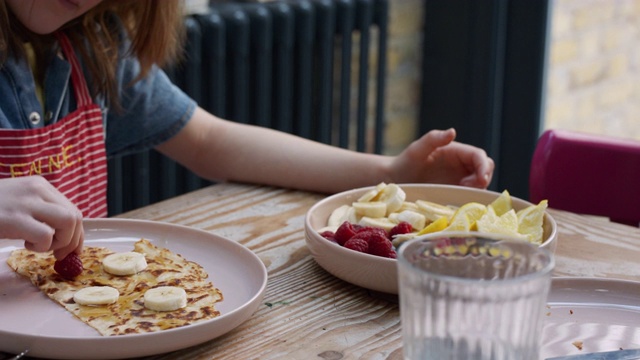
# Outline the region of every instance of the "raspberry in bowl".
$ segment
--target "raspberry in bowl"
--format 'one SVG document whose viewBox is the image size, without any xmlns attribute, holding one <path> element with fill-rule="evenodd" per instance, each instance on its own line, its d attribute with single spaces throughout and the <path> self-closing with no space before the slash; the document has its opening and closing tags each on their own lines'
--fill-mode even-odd
<svg viewBox="0 0 640 360">
<path fill-rule="evenodd" d="M 459 186 L 430 184 L 397 184 L 404 196 L 397 196 L 396 190 L 386 192 L 384 199 L 370 199 L 376 192 L 380 193 L 382 185 L 351 190 L 329 196 L 313 205 L 308 211 L 305 218 L 305 238 L 307 246 L 316 262 L 329 273 L 352 284 L 375 291 L 393 294 L 397 294 L 397 264 L 395 258 L 395 249 L 406 239 L 420 235 L 427 227 L 432 228 L 441 223 L 437 217 L 447 215 L 442 212 L 425 221 L 410 211 L 418 200 L 424 201 L 434 208 L 432 212 L 447 211 L 446 207 L 453 209 L 450 215 L 449 227 L 438 231 L 459 231 L 460 222 L 452 216 L 458 208 L 482 209 L 493 203 L 496 209 L 503 206 L 504 193 Z M 516 213 L 536 213 L 524 209 L 534 210 L 535 204 L 511 196 L 508 201 L 513 210 L 503 215 L 506 209 L 498 211 L 499 216 L 490 211 L 495 221 L 487 221 L 485 216 L 482 229 L 501 228 L 510 214 L 517 221 Z M 557 236 L 555 220 L 543 209 L 538 209 L 539 216 L 542 221 L 537 240 L 532 240 L 554 252 L 556 244 Z M 372 227 L 383 229 L 379 234 L 386 234 L 387 242 L 382 241 L 381 236 L 357 236 L 358 231 L 371 230 Z M 380 200 L 386 203 L 386 214 L 379 208 L 379 204 L 363 204 L 366 200 L 376 203 Z M 528 241 L 526 237 L 534 235 L 514 234 Z M 351 238 L 356 239 L 350 244 L 346 244 Z M 348 212 L 358 211 L 359 216 Z M 475 224 L 471 231 L 478 231 Z M 471 203 L 476 206 L 463 206 Z M 443 204 L 440 209 L 437 204 Z"/>
</svg>

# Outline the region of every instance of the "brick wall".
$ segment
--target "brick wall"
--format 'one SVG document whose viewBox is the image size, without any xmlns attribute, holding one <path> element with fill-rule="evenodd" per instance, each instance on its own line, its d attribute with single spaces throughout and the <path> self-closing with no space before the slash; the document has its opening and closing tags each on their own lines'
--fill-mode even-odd
<svg viewBox="0 0 640 360">
<path fill-rule="evenodd" d="M 548 58 L 544 128 L 570 129 L 640 140 L 640 126 L 638 120 L 640 112 L 640 0 L 552 0 L 551 7 L 550 39 Z"/>
<path fill-rule="evenodd" d="M 424 0 L 391 0 L 389 4 L 389 23 L 387 81 L 385 106 L 386 122 L 384 151 L 389 154 L 395 154 L 402 150 L 417 136 L 420 95 L 422 47 L 422 33 Z"/>
</svg>

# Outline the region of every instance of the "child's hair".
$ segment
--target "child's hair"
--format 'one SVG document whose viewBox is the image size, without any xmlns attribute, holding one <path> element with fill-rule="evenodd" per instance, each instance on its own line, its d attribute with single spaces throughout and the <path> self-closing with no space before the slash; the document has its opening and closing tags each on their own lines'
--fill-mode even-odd
<svg viewBox="0 0 640 360">
<path fill-rule="evenodd" d="M 143 78 L 154 64 L 162 67 L 179 58 L 184 33 L 183 22 L 183 13 L 180 0 L 105 0 L 84 15 L 66 24 L 62 28 L 74 46 L 80 53 L 91 75 L 91 90 L 94 96 L 100 94 L 108 96 L 112 106 L 118 107 L 115 74 L 118 57 L 118 50 L 123 40 L 118 31 L 114 15 L 118 17 L 124 26 L 131 41 L 130 53 L 140 61 L 141 71 L 138 79 Z M 30 42 L 33 46 L 39 62 L 38 70 L 44 68 L 46 60 L 43 55 L 47 53 L 53 41 L 53 36 L 43 36 L 31 33 L 12 15 L 4 0 L 0 0 L 0 67 L 8 56 L 24 56 L 23 42 Z"/>
</svg>

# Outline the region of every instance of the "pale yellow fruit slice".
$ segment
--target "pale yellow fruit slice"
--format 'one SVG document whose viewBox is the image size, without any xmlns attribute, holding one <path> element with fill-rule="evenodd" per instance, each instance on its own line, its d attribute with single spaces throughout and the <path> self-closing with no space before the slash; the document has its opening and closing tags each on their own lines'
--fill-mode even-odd
<svg viewBox="0 0 640 360">
<path fill-rule="evenodd" d="M 406 222 L 412 225 L 413 229 L 418 230 L 423 229 L 426 224 L 426 219 L 424 215 L 418 212 L 413 211 L 409 210 L 402 211 L 404 212 L 397 213 L 397 217 L 398 223 L 402 222 Z"/>
<path fill-rule="evenodd" d="M 418 200 L 415 202 L 418 207 L 419 211 L 425 216 L 427 220 L 431 221 L 435 221 L 441 217 L 445 216 L 450 219 L 454 215 L 455 210 L 447 206 L 432 202 L 424 200 Z"/>
<path fill-rule="evenodd" d="M 451 222 L 455 222 L 455 218 L 464 214 L 468 219 L 470 226 L 470 230 L 477 230 L 476 222 L 487 212 L 487 207 L 483 204 L 475 202 L 470 202 L 463 205 L 457 209 L 452 218 Z"/>
<path fill-rule="evenodd" d="M 373 200 L 381 202 L 386 204 L 386 215 L 397 211 L 402 206 L 406 199 L 406 195 L 405 191 L 401 189 L 398 185 L 394 184 L 389 184 L 383 188 Z"/>
<path fill-rule="evenodd" d="M 518 232 L 518 219 L 515 210 L 512 209 L 508 211 L 500 216 L 497 215 L 492 207 L 488 207 L 485 215 L 476 222 L 477 227 L 477 231 L 485 233 L 493 233 L 507 235 L 516 238 L 525 240 L 527 238 Z"/>
<path fill-rule="evenodd" d="M 431 233 L 442 231 L 447 227 L 449 222 L 447 216 L 443 216 L 438 219 L 432 222 L 421 230 L 422 231 L 419 231 L 417 235 L 421 235 Z"/>
<path fill-rule="evenodd" d="M 356 215 L 361 216 L 359 217 L 365 216 L 373 218 L 378 218 L 385 217 L 387 209 L 387 205 L 385 203 L 372 201 L 373 202 L 355 202 L 351 204 L 355 210 Z"/>
<path fill-rule="evenodd" d="M 443 231 L 461 231 L 465 232 L 467 231 L 471 231 L 471 226 L 472 224 L 469 219 L 467 215 L 462 213 L 452 218 L 449 224 Z"/>
<path fill-rule="evenodd" d="M 352 206 L 346 204 L 337 208 L 331 213 L 327 222 L 327 226 L 340 226 L 344 221 L 348 221 L 353 222 L 355 219 L 355 212 Z"/>
<path fill-rule="evenodd" d="M 383 229 L 386 231 L 392 230 L 391 229 L 398 224 L 393 222 L 387 218 L 381 217 L 383 218 L 372 218 L 365 216 L 363 216 L 358 223 L 359 225 L 366 226 L 374 227 Z"/>
<path fill-rule="evenodd" d="M 396 212 L 401 212 L 407 210 L 418 212 L 420 212 L 420 211 L 416 203 L 415 202 L 405 201 L 401 206 Z"/>
<path fill-rule="evenodd" d="M 491 203 L 488 206 L 492 207 L 496 214 L 496 215 L 501 216 L 507 212 L 512 209 L 512 203 L 510 195 L 508 191 L 504 190 L 499 197 L 498 197 Z"/>
<path fill-rule="evenodd" d="M 394 235 L 392 241 L 393 246 L 397 248 L 403 243 L 416 237 L 418 233 L 405 233 L 407 234 L 402 234 Z"/>
<path fill-rule="evenodd" d="M 478 220 L 486 213 L 487 209 L 485 205 L 475 202 L 469 202 L 458 208 L 453 215 L 448 226 L 445 230 L 448 231 L 473 231 L 477 229 L 476 222 Z"/>
<path fill-rule="evenodd" d="M 544 213 L 548 205 L 548 200 L 542 200 L 536 205 L 532 205 L 517 212 L 518 224 L 518 232 L 521 234 L 526 236 L 531 243 L 541 244 L 543 240 L 543 229 Z"/>
<path fill-rule="evenodd" d="M 377 185 L 374 189 L 368 191 L 360 197 L 357 201 L 360 202 L 368 202 L 374 200 L 374 199 L 385 186 L 386 188 L 387 184 L 383 182 Z"/>
</svg>

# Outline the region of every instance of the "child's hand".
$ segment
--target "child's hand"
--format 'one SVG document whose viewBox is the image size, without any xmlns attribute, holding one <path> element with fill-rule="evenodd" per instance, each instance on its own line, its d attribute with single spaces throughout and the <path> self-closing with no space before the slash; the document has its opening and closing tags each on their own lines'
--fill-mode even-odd
<svg viewBox="0 0 640 360">
<path fill-rule="evenodd" d="M 491 181 L 495 165 L 492 159 L 488 157 L 484 150 L 470 145 L 454 142 L 456 134 L 454 128 L 444 131 L 432 130 L 411 144 L 399 155 L 394 159 L 391 165 L 391 177 L 395 183 L 419 183 L 423 182 L 459 185 L 481 188 L 486 188 Z"/>
<path fill-rule="evenodd" d="M 25 248 L 36 251 L 43 252 L 53 250 L 54 256 L 58 259 L 62 259 L 72 252 L 81 252 L 84 236 L 81 212 L 70 201 L 45 179 L 39 176 L 28 176 L 30 177 L 13 178 L 0 180 L 0 233 L 0 238 L 11 239 L 21 239 L 25 241 Z"/>
</svg>

